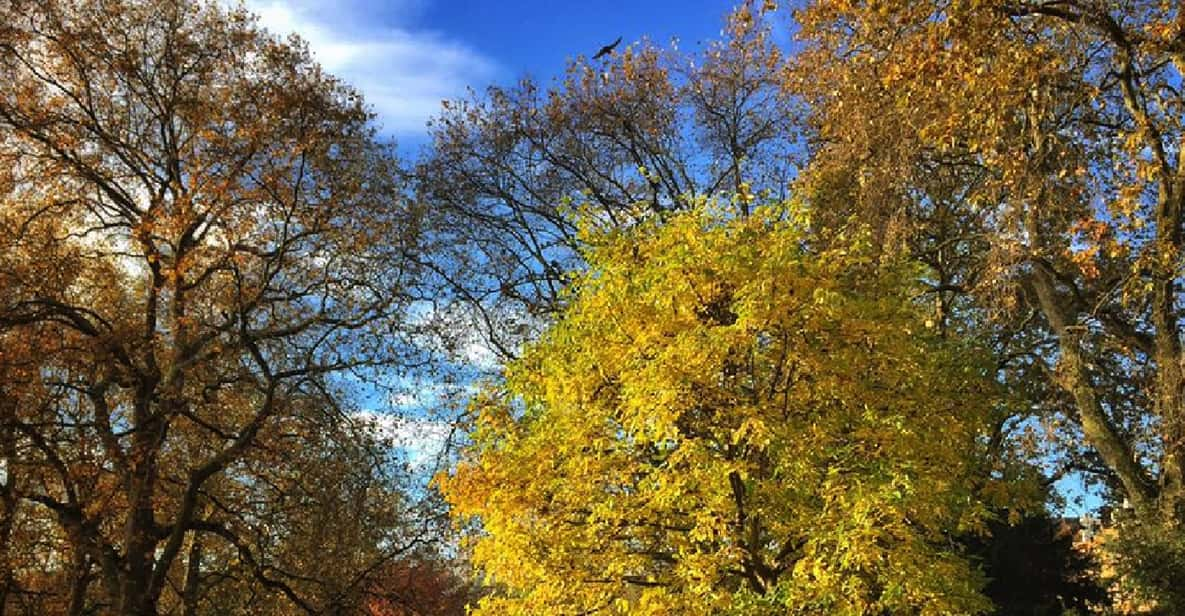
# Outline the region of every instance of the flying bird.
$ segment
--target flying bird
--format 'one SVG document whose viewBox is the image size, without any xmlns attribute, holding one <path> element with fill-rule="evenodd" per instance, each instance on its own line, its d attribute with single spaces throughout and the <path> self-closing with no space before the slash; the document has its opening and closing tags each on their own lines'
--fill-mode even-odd
<svg viewBox="0 0 1185 616">
<path fill-rule="evenodd" d="M 616 40 L 611 43 L 600 48 L 598 52 L 591 59 L 596 60 L 612 53 L 617 46 L 621 42 L 622 38 L 620 35 Z"/>
</svg>

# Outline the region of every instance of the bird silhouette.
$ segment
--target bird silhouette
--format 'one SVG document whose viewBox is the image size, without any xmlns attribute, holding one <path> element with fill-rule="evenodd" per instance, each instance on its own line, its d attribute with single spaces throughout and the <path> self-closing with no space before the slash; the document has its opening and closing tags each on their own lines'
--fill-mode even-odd
<svg viewBox="0 0 1185 616">
<path fill-rule="evenodd" d="M 600 48 L 598 52 L 591 59 L 596 60 L 612 53 L 616 47 L 621 42 L 622 38 L 620 35 L 616 40 L 611 43 Z"/>
</svg>

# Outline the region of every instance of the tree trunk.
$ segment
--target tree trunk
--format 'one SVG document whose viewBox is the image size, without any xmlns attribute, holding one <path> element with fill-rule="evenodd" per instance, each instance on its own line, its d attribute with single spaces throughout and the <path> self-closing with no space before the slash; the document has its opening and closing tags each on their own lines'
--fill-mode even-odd
<svg viewBox="0 0 1185 616">
<path fill-rule="evenodd" d="M 1163 178 L 1160 185 L 1157 214 L 1157 249 L 1164 254 L 1154 270 L 1156 275 L 1153 292 L 1152 319 L 1155 330 L 1155 357 L 1157 373 L 1156 410 L 1161 421 L 1163 454 L 1160 464 L 1160 513 L 1168 525 L 1176 525 L 1185 515 L 1185 460 L 1182 456 L 1185 445 L 1185 411 L 1182 407 L 1182 388 L 1185 384 L 1181 363 L 1182 359 L 1179 325 L 1175 306 L 1177 297 L 1176 262 L 1180 259 L 1182 202 L 1185 197 L 1185 182 L 1175 179 Z M 1178 176 L 1183 171 L 1178 167 Z"/>
<path fill-rule="evenodd" d="M 86 609 L 86 595 L 91 580 L 90 573 L 91 563 L 84 552 L 79 551 L 75 554 L 72 570 L 73 578 L 71 582 L 71 588 L 69 605 L 67 611 L 68 616 L 82 616 Z"/>
<path fill-rule="evenodd" d="M 2 464 L 3 480 L 0 484 L 0 616 L 5 616 L 10 594 L 16 590 L 16 582 L 12 562 L 12 533 L 15 526 L 17 501 L 13 463 L 17 459 L 16 448 L 15 431 L 9 424 L 15 420 L 15 401 L 0 391 L 0 460 Z"/>
<path fill-rule="evenodd" d="M 197 616 L 200 593 L 201 560 L 203 548 L 201 540 L 195 532 L 191 537 L 191 542 L 187 557 L 186 575 L 182 592 L 183 616 Z"/>
<path fill-rule="evenodd" d="M 1130 446 L 1113 426 L 1096 394 L 1087 365 L 1080 348 L 1081 327 L 1066 314 L 1063 301 L 1058 294 L 1056 284 L 1048 272 L 1038 264 L 1032 282 L 1041 309 L 1058 340 L 1060 355 L 1057 380 L 1059 385 L 1074 398 L 1080 418 L 1083 432 L 1091 446 L 1097 450 L 1104 461 L 1118 476 L 1128 497 L 1139 512 L 1148 514 L 1153 509 L 1156 495 L 1154 486 L 1143 469 L 1136 460 Z"/>
</svg>

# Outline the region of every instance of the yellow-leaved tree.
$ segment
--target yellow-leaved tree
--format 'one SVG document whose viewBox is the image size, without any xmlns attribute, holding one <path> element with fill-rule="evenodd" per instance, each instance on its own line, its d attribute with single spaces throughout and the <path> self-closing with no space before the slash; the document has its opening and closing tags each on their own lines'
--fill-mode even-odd
<svg viewBox="0 0 1185 616">
<path fill-rule="evenodd" d="M 999 402 L 992 365 L 972 346 L 943 339 L 911 300 L 920 271 L 908 262 L 880 263 L 855 225 L 825 243 L 807 233 L 806 213 L 795 207 L 764 207 L 742 220 L 703 207 L 624 230 L 587 234 L 589 269 L 576 280 L 562 318 L 508 370 L 506 387 L 478 399 L 472 445 L 454 472 L 437 480 L 460 523 L 474 523 L 473 556 L 496 590 L 477 607 L 478 614 L 764 614 L 978 613 L 988 609 L 976 568 L 952 548 L 951 533 L 977 526 L 986 509 L 976 491 L 982 473 L 975 459 L 992 405 Z"/>
</svg>

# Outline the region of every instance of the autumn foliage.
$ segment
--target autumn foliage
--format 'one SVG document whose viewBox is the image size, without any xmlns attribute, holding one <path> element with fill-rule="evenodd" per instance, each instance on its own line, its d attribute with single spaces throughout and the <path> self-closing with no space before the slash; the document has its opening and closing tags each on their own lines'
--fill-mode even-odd
<svg viewBox="0 0 1185 616">
<path fill-rule="evenodd" d="M 0 606 L 42 613 L 199 614 L 240 608 L 258 614 L 346 610 L 357 601 L 369 567 L 409 541 L 399 530 L 400 498 L 381 443 L 352 417 L 340 375 L 397 364 L 401 348 L 391 337 L 405 301 L 415 217 L 393 187 L 394 158 L 374 137 L 369 114 L 354 91 L 321 72 L 301 45 L 280 42 L 259 29 L 248 14 L 205 2 L 15 2 L 0 3 L 0 127 L 0 414 L 3 490 Z"/>
<path fill-rule="evenodd" d="M 807 183 L 867 216 L 893 222 L 905 244 L 945 245 L 949 282 L 943 294 L 992 313 L 991 326 L 1010 332 L 1004 365 L 1039 368 L 1041 410 L 1066 469 L 1081 472 L 1107 486 L 1117 504 L 1127 503 L 1141 521 L 1130 524 L 1136 554 L 1160 553 L 1171 563 L 1183 553 L 1174 540 L 1185 517 L 1185 410 L 1180 291 L 1185 194 L 1181 79 L 1184 69 L 1181 5 L 1167 2 L 1005 1 L 863 3 L 825 0 L 810 3 L 797 13 L 805 50 L 788 72 L 788 85 L 809 99 L 818 140 Z M 1172 606 L 1175 584 L 1150 581 Z M 933 223 L 942 219 L 959 223 L 944 230 Z"/>
<path fill-rule="evenodd" d="M 790 7 L 747 0 L 726 16 L 720 39 L 690 50 L 630 40 L 597 58 L 577 57 L 553 84 L 525 79 L 444 104 L 417 159 L 398 160 L 359 93 L 318 66 L 304 42 L 267 33 L 250 13 L 217 0 L 0 0 L 0 391 L 0 615 L 415 614 L 964 614 L 1103 609 L 1106 585 L 1167 614 L 1185 605 L 1178 574 L 1185 559 L 1185 391 L 1181 274 L 1185 261 L 1185 14 L 1176 3 L 1147 0 L 805 0 Z M 1042 510 L 1059 479 L 1073 476 L 1119 511 L 1107 545 L 1108 581 Z M 432 472 L 409 462 L 390 412 L 419 387 L 452 395 L 429 424 L 453 433 Z"/>
<path fill-rule="evenodd" d="M 578 278 L 563 318 L 510 369 L 507 388 L 476 401 L 475 445 L 453 474 L 439 480 L 456 514 L 482 523 L 473 548 L 476 563 L 500 592 L 482 602 L 479 613 L 541 614 L 598 611 L 626 614 L 713 613 L 973 613 L 986 609 L 972 565 L 950 549 L 947 534 L 977 525 L 984 511 L 972 487 L 978 470 L 974 460 L 996 393 L 990 367 L 974 348 L 942 340 L 909 298 L 918 271 L 905 263 L 877 264 L 861 230 L 835 249 L 814 246 L 798 209 L 768 208 L 742 220 L 698 210 L 632 229 L 590 237 L 589 271 Z"/>
</svg>

